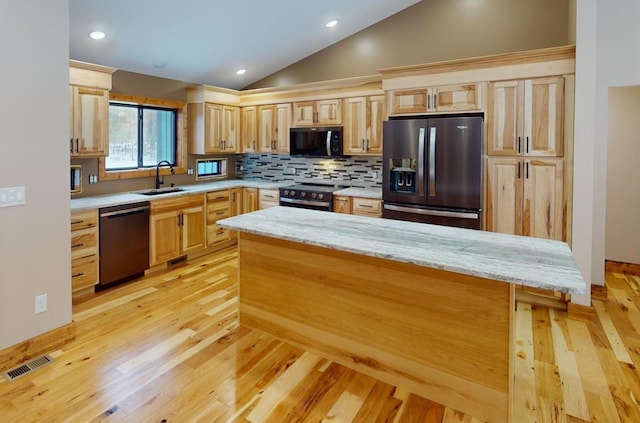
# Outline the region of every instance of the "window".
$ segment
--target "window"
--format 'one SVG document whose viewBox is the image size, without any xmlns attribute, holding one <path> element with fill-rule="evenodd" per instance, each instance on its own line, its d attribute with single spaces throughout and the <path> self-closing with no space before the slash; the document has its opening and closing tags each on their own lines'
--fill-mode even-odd
<svg viewBox="0 0 640 423">
<path fill-rule="evenodd" d="M 106 171 L 146 168 L 156 166 L 159 161 L 166 160 L 176 166 L 176 110 L 170 109 L 133 104 L 117 103 L 110 103 L 109 110 L 109 154 L 105 161 Z"/>
</svg>

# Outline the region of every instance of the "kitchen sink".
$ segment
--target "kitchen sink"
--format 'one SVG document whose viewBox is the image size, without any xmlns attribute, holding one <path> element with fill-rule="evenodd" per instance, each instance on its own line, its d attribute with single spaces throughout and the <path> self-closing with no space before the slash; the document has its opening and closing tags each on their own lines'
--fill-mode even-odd
<svg viewBox="0 0 640 423">
<path fill-rule="evenodd" d="M 182 188 L 175 187 L 171 187 L 169 188 L 153 189 L 142 191 L 136 192 L 137 194 L 149 196 L 164 194 L 177 192 L 184 191 L 184 189 Z"/>
</svg>

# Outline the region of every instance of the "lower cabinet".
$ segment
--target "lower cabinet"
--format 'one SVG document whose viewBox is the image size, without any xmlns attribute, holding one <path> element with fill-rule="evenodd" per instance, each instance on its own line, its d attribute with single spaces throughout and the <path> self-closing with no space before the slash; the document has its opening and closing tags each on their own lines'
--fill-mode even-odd
<svg viewBox="0 0 640 423">
<path fill-rule="evenodd" d="M 258 188 L 243 188 L 243 199 L 242 201 L 243 205 L 242 209 L 243 213 L 249 213 L 258 210 L 259 206 L 259 197 Z"/>
<path fill-rule="evenodd" d="M 380 218 L 382 215 L 382 201 L 379 199 L 361 197 L 339 196 L 333 196 L 333 211 L 337 213 L 351 214 L 356 215 Z"/>
<path fill-rule="evenodd" d="M 563 203 L 564 193 L 563 158 L 545 158 L 491 157 L 487 159 L 487 218 L 486 227 L 489 231 L 559 240 L 565 240 Z"/>
<path fill-rule="evenodd" d="M 279 204 L 279 190 L 275 189 L 276 190 L 270 189 L 259 189 L 259 209 L 263 209 L 271 207 L 278 206 Z"/>
<path fill-rule="evenodd" d="M 99 283 L 98 237 L 98 210 L 94 210 L 79 212 L 73 212 L 71 215 L 71 262 L 72 294 L 92 288 Z"/>
<path fill-rule="evenodd" d="M 203 193 L 153 201 L 151 203 L 150 230 L 150 266 L 157 265 L 204 248 L 206 244 L 205 227 L 205 197 Z"/>
<path fill-rule="evenodd" d="M 207 192 L 207 219 L 207 246 L 211 247 L 224 242 L 232 240 L 232 232 L 228 229 L 216 225 L 216 221 L 229 217 L 231 214 L 230 193 L 229 189 Z"/>
</svg>

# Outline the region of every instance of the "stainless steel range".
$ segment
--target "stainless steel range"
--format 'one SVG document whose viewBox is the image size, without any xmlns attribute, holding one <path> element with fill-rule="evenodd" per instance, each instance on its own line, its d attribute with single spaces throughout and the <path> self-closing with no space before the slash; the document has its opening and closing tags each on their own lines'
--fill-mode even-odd
<svg viewBox="0 0 640 423">
<path fill-rule="evenodd" d="M 303 208 L 316 210 L 329 211 L 333 211 L 333 192 L 347 187 L 336 185 L 330 185 L 306 183 L 298 184 L 279 188 L 280 198 L 279 205 L 284 206 Z"/>
</svg>

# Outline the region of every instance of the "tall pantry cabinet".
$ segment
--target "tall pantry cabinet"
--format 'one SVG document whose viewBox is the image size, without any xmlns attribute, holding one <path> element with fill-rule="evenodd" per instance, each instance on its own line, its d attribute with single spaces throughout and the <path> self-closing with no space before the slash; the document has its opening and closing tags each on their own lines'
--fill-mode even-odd
<svg viewBox="0 0 640 423">
<path fill-rule="evenodd" d="M 487 215 L 486 229 L 490 231 L 560 240 L 566 236 L 564 229 L 564 123 L 564 76 L 520 80 L 491 82 L 488 91 L 487 116 Z"/>
</svg>

